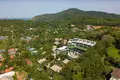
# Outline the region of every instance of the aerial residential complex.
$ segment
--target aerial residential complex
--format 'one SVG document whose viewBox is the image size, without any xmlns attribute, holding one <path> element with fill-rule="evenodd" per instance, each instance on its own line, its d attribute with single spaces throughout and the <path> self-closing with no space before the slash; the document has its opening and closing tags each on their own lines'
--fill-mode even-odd
<svg viewBox="0 0 120 80">
<path fill-rule="evenodd" d="M 74 39 L 69 39 L 68 44 L 68 48 L 72 48 L 70 49 L 76 48 L 82 51 L 86 51 L 87 49 L 88 48 L 93 46 L 97 43 L 94 41 L 87 40 L 85 39 L 73 38 Z"/>
<path fill-rule="evenodd" d="M 67 42 L 67 46 L 59 47 L 61 48 L 56 48 L 54 51 L 54 53 L 58 54 L 61 53 L 67 53 L 69 57 L 74 58 L 78 58 L 80 53 L 83 53 L 84 52 L 89 48 L 95 45 L 97 43 L 95 41 L 91 41 L 86 39 L 72 38 L 74 39 L 69 39 L 68 44 Z"/>
</svg>

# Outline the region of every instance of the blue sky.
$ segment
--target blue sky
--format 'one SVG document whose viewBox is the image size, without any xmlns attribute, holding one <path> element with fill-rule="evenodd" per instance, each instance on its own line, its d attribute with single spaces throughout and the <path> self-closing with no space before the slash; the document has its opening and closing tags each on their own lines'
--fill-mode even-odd
<svg viewBox="0 0 120 80">
<path fill-rule="evenodd" d="M 120 14 L 120 0 L 0 0 L 0 18 L 31 18 L 37 15 L 48 13 L 54 13 L 59 12 L 63 10 L 65 10 L 69 8 L 76 8 L 87 11 L 93 10 L 96 11 L 102 11 L 111 13 L 115 13 Z"/>
</svg>

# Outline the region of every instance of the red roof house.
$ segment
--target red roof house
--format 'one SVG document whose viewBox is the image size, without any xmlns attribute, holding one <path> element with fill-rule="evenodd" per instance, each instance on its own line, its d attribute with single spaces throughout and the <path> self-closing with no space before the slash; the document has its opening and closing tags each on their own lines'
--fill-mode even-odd
<svg viewBox="0 0 120 80">
<path fill-rule="evenodd" d="M 25 59 L 25 60 L 28 65 L 32 65 L 32 63 L 29 59 Z"/>
<path fill-rule="evenodd" d="M 17 48 L 12 48 L 8 50 L 8 54 L 11 55 L 15 55 L 17 51 Z"/>
<path fill-rule="evenodd" d="M 119 80 L 120 78 L 120 68 L 117 68 L 114 70 L 113 71 L 111 74 L 112 78 L 111 76 L 110 80 Z"/>
<path fill-rule="evenodd" d="M 10 72 L 10 70 L 9 69 L 5 69 L 5 73 Z"/>
</svg>

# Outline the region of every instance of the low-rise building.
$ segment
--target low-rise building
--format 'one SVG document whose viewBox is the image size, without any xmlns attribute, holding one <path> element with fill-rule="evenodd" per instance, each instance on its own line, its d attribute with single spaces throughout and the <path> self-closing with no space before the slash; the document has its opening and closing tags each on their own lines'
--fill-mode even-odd
<svg viewBox="0 0 120 80">
<path fill-rule="evenodd" d="M 16 48 L 12 48 L 8 50 L 8 54 L 11 55 L 15 55 L 18 49 Z"/>
<path fill-rule="evenodd" d="M 120 80 L 120 68 L 116 68 L 118 69 L 113 70 L 112 74 L 111 72 L 111 76 L 110 80 Z"/>
<path fill-rule="evenodd" d="M 7 76 L 3 76 L 5 77 L 0 78 L 0 80 L 14 80 L 13 77 L 9 76 L 10 77 Z"/>
<path fill-rule="evenodd" d="M 0 36 L 0 40 L 4 40 L 8 38 L 8 36 Z"/>
<path fill-rule="evenodd" d="M 0 75 L 0 78 L 8 76 L 9 77 L 10 75 L 10 77 L 15 75 L 15 72 L 13 71 L 11 71 Z"/>
<path fill-rule="evenodd" d="M 54 71 L 59 73 L 62 69 L 63 68 L 57 65 L 53 65 L 53 66 L 49 68 Z"/>
<path fill-rule="evenodd" d="M 53 51 L 55 54 L 59 54 L 63 52 L 66 53 L 67 53 L 68 48 L 66 47 L 68 46 L 64 46 L 62 47 L 57 48 Z"/>
<path fill-rule="evenodd" d="M 0 53 L 4 53 L 6 51 L 4 50 L 0 50 Z"/>
<path fill-rule="evenodd" d="M 83 51 L 84 51 L 88 50 L 86 49 L 93 46 L 97 43 L 95 41 L 91 41 L 86 39 L 72 38 L 74 39 L 69 39 L 68 43 L 68 47 L 71 48 L 75 48 L 79 49 Z"/>
<path fill-rule="evenodd" d="M 27 48 L 31 53 L 31 55 L 36 55 L 38 51 L 34 48 L 27 47 Z"/>
<path fill-rule="evenodd" d="M 65 65 L 66 64 L 71 60 L 68 59 L 64 59 L 66 60 L 62 61 Z"/>
<path fill-rule="evenodd" d="M 46 58 L 42 58 L 44 59 L 41 59 L 37 62 L 40 64 L 41 64 L 46 61 Z"/>
</svg>

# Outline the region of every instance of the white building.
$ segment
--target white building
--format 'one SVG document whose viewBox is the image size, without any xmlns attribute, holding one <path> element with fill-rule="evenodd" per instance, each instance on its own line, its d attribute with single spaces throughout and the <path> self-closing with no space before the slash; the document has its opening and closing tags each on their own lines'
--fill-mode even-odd
<svg viewBox="0 0 120 80">
<path fill-rule="evenodd" d="M 10 75 L 10 77 L 15 75 L 15 72 L 13 71 L 9 71 L 11 72 L 5 73 L 0 75 L 0 79 L 7 76 L 9 77 Z"/>
<path fill-rule="evenodd" d="M 65 64 L 69 63 L 70 60 L 68 59 L 64 59 L 66 60 L 61 61 Z"/>
<path fill-rule="evenodd" d="M 41 59 L 37 62 L 40 64 L 41 64 L 46 61 L 46 58 L 42 58 L 44 59 Z"/>
<path fill-rule="evenodd" d="M 49 68 L 54 71 L 59 73 L 62 69 L 63 68 L 57 65 L 53 65 L 53 66 Z"/>
<path fill-rule="evenodd" d="M 0 79 L 1 80 L 13 80 L 13 77 L 9 76 L 10 77 L 6 76 L 1 78 Z"/>
<path fill-rule="evenodd" d="M 63 52 L 66 53 L 67 49 L 68 50 L 67 46 L 62 46 L 64 47 L 57 48 L 53 51 L 55 54 L 59 54 Z"/>
<path fill-rule="evenodd" d="M 74 39 L 69 39 L 68 44 L 73 44 L 77 46 L 77 44 L 86 46 L 91 47 L 95 45 L 97 43 L 94 41 L 92 41 L 85 39 L 73 38 Z"/>
</svg>

